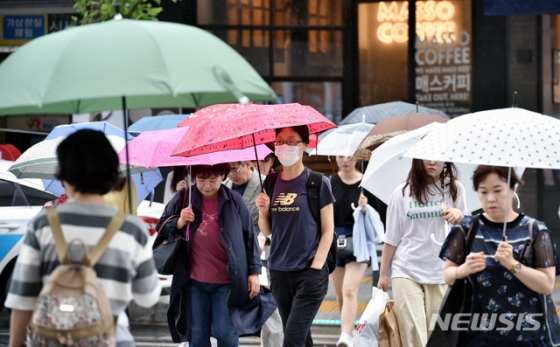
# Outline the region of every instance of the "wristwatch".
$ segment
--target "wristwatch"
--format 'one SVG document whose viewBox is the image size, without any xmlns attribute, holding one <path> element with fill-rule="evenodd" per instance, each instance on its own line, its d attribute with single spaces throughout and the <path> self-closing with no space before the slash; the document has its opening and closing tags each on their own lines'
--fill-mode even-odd
<svg viewBox="0 0 560 347">
<path fill-rule="evenodd" d="M 512 266 L 513 267 L 509 270 L 514 274 L 518 273 L 521 269 L 521 263 L 519 261 L 515 261 L 517 262 Z"/>
</svg>

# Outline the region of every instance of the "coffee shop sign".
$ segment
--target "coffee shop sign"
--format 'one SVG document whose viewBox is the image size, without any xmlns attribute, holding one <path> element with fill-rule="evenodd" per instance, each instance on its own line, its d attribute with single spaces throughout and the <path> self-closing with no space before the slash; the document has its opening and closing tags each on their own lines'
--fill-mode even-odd
<svg viewBox="0 0 560 347">
<path fill-rule="evenodd" d="M 455 30 L 455 22 L 451 20 L 455 13 L 455 7 L 448 1 L 416 1 L 416 33 L 420 41 L 434 38 L 438 44 L 447 43 L 451 44 L 456 40 L 451 33 Z M 393 1 L 391 2 L 380 2 L 378 9 L 377 19 L 380 24 L 377 30 L 377 36 L 380 41 L 384 43 L 390 43 L 395 42 L 400 43 L 408 41 L 408 24 L 407 24 L 409 12 L 408 7 L 408 2 Z"/>
</svg>

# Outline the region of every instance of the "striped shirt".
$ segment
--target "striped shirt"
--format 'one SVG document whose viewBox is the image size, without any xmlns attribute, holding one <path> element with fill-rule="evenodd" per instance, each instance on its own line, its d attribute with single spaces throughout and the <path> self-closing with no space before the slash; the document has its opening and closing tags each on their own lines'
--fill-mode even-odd
<svg viewBox="0 0 560 347">
<path fill-rule="evenodd" d="M 154 263 L 149 235 L 143 222 L 135 216 L 129 214 L 126 220 L 111 240 L 105 252 L 94 267 L 101 285 L 110 301 L 113 315 L 118 317 L 116 336 L 118 347 L 134 346 L 133 338 L 128 329 L 128 320 L 124 311 L 133 298 L 139 306 L 150 307 L 156 304 L 160 296 L 161 289 Z M 5 304 L 7 308 L 29 311 L 34 310 L 36 299 L 51 273 L 59 264 L 55 244 L 45 211 L 41 211 L 31 222 L 13 272 L 11 285 Z M 115 207 L 107 205 L 98 205 L 72 201 L 57 207 L 64 236 L 67 242 L 75 238 L 81 239 L 92 250 L 104 233 L 107 225 L 117 211 Z M 80 243 L 73 243 L 71 247 L 72 259 L 80 260 L 84 251 Z"/>
</svg>

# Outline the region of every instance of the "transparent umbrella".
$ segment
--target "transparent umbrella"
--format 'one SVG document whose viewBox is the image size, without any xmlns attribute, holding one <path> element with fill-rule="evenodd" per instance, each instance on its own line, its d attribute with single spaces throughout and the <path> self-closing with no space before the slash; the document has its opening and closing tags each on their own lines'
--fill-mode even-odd
<svg viewBox="0 0 560 347">
<path fill-rule="evenodd" d="M 436 114 L 445 118 L 449 118 L 445 113 L 439 110 L 429 108 L 401 101 L 397 101 L 393 102 L 390 102 L 367 106 L 358 108 L 353 111 L 338 124 L 340 125 L 363 122 L 362 120 L 365 115 L 365 122 L 376 124 L 383 119 L 394 116 L 405 115 L 413 113 L 428 114 Z"/>
<path fill-rule="evenodd" d="M 361 123 L 349 124 L 340 126 L 337 128 L 326 131 L 319 135 L 318 143 L 316 148 L 307 150 L 310 155 L 347 156 L 345 157 L 352 156 L 365 136 L 374 128 L 375 124 L 365 123 Z"/>
</svg>

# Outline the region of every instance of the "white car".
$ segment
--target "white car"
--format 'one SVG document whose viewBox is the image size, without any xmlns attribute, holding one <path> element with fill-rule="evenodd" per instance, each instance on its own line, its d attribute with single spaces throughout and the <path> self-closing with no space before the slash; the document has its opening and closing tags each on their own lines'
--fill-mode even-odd
<svg viewBox="0 0 560 347">
<path fill-rule="evenodd" d="M 19 179 L 7 170 L 13 163 L 12 161 L 0 160 L 0 299 L 3 306 L 14 266 L 22 246 L 24 234 L 30 221 L 43 207 L 46 202 L 54 200 L 57 196 L 45 191 L 41 179 Z M 143 201 L 138 208 L 138 215 L 146 224 L 150 232 L 152 244 L 155 239 L 155 227 L 165 207 L 162 203 Z M 172 276 L 160 276 L 162 288 L 166 289 L 170 288 Z"/>
</svg>

